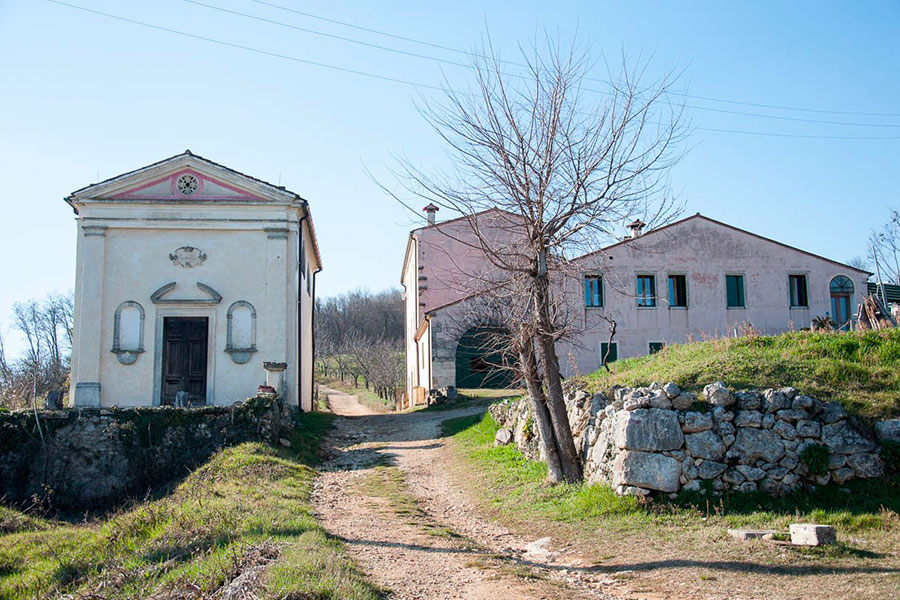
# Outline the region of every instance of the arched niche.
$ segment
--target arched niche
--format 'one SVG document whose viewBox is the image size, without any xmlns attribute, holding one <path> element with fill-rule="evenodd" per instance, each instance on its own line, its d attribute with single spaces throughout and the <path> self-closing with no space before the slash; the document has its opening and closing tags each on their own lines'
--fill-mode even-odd
<svg viewBox="0 0 900 600">
<path fill-rule="evenodd" d="M 234 363 L 241 364 L 247 363 L 256 351 L 256 311 L 252 304 L 246 301 L 240 300 L 232 303 L 227 312 L 227 342 L 225 351 L 229 354 Z"/>
<path fill-rule="evenodd" d="M 145 312 L 141 304 L 135 301 L 125 301 L 116 308 L 114 315 L 113 345 L 112 352 L 116 354 L 119 362 L 126 365 L 135 363 L 140 354 L 144 352 L 143 345 Z"/>
</svg>

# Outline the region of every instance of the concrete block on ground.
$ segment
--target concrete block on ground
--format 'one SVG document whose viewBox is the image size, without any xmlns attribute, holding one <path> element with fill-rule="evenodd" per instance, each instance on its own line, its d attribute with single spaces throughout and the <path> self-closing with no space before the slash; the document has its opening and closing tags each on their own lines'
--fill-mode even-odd
<svg viewBox="0 0 900 600">
<path fill-rule="evenodd" d="M 790 524 L 791 543 L 795 545 L 812 546 L 818 546 L 836 543 L 836 535 L 835 530 L 832 526 L 806 523 Z"/>
</svg>

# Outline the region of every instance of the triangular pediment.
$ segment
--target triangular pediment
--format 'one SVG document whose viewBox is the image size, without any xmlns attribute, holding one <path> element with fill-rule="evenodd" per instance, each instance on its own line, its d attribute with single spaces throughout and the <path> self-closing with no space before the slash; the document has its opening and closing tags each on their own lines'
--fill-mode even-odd
<svg viewBox="0 0 900 600">
<path fill-rule="evenodd" d="M 117 176 L 81 189 L 70 195 L 69 201 L 119 201 L 176 202 L 181 203 L 218 201 L 225 202 L 287 202 L 302 201 L 298 196 L 282 187 L 267 183 L 186 151 L 182 153 L 146 167 Z"/>
<path fill-rule="evenodd" d="M 262 197 L 203 173 L 199 169 L 187 167 L 152 181 L 127 189 L 107 195 L 106 199 L 137 200 L 143 199 L 154 200 L 218 200 L 263 201 Z"/>
</svg>

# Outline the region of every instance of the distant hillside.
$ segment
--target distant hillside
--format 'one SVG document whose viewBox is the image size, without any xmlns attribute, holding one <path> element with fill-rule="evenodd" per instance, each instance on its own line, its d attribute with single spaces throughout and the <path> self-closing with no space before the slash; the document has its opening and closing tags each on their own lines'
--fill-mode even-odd
<svg viewBox="0 0 900 600">
<path fill-rule="evenodd" d="M 606 390 L 615 385 L 632 386 L 671 381 L 688 390 L 696 392 L 712 381 L 722 381 L 730 387 L 755 388 L 793 386 L 805 393 L 823 400 L 837 400 L 854 413 L 867 418 L 900 417 L 900 329 L 886 331 L 831 333 L 794 332 L 773 336 L 754 336 L 721 339 L 667 347 L 655 355 L 618 361 L 610 364 L 611 374 L 602 369 L 584 378 L 592 391 Z"/>
</svg>

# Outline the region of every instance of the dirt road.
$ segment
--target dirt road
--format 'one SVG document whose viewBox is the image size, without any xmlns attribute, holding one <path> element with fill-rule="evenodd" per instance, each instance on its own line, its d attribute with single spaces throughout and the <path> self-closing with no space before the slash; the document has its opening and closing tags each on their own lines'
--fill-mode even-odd
<svg viewBox="0 0 900 600">
<path fill-rule="evenodd" d="M 594 572 L 577 557 L 559 550 L 557 540 L 522 538 L 481 516 L 445 470 L 448 449 L 439 437 L 440 421 L 479 412 L 475 409 L 377 415 L 359 403 L 355 396 L 325 389 L 331 410 L 340 416 L 328 440 L 331 455 L 323 465 L 314 490 L 314 506 L 326 530 L 345 541 L 350 554 L 372 580 L 390 590 L 397 599 L 470 599 L 523 598 L 528 599 L 613 598 L 616 580 Z"/>
</svg>

